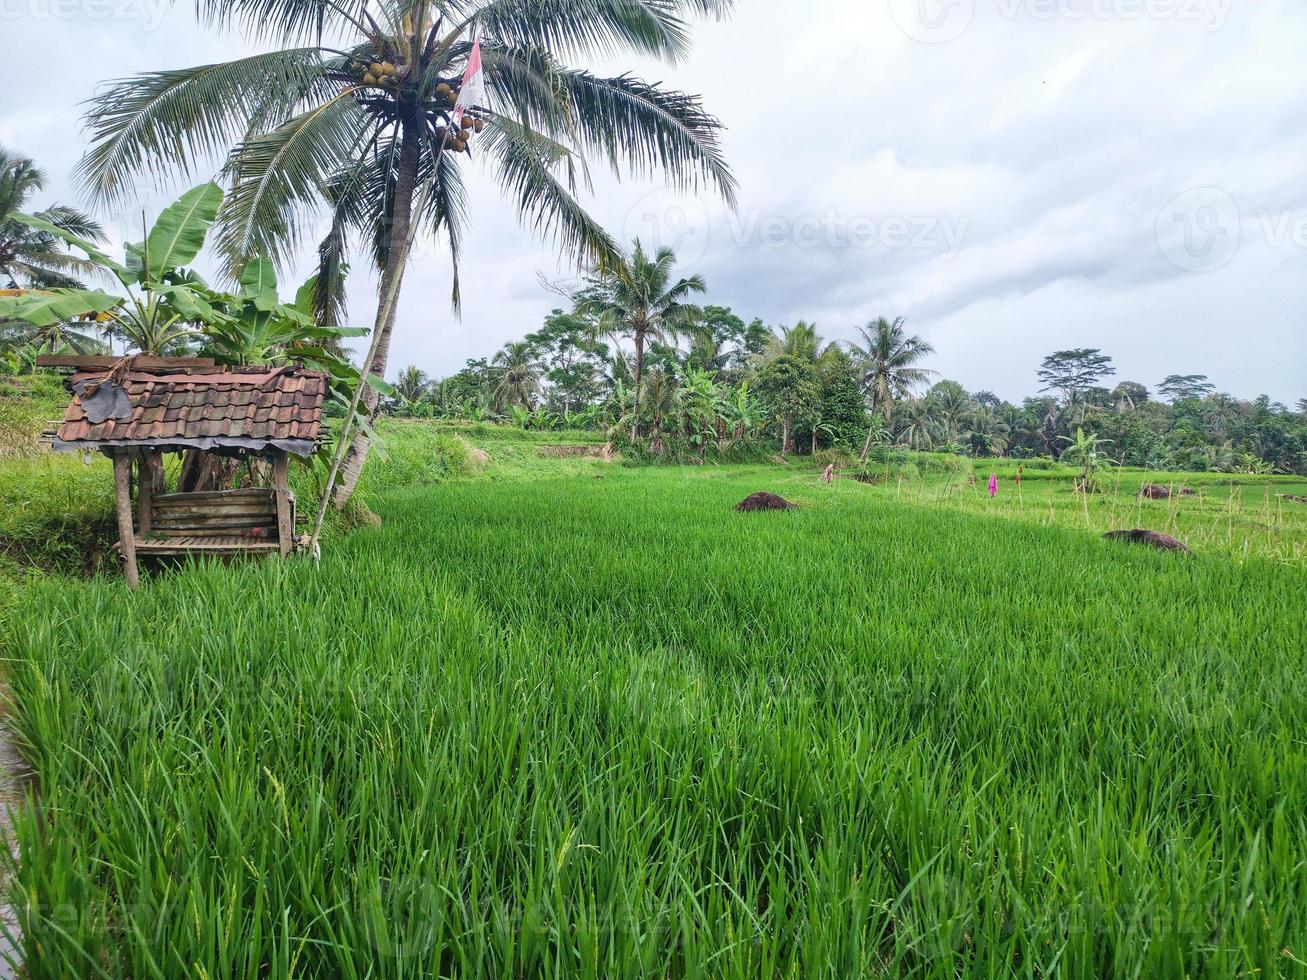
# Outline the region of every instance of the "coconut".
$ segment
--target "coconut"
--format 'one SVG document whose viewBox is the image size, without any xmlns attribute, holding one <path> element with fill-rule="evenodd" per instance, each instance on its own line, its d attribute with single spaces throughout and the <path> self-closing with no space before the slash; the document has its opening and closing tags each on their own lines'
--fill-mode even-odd
<svg viewBox="0 0 1307 980">
<path fill-rule="evenodd" d="M 474 125 L 474 120 L 470 117 L 465 115 L 461 122 L 461 128 L 465 131 L 472 129 Z"/>
<path fill-rule="evenodd" d="M 448 96 L 452 90 L 450 85 L 442 82 L 437 85 L 435 91 L 439 96 Z"/>
<path fill-rule="evenodd" d="M 396 67 L 392 62 L 387 62 L 382 65 L 383 73 L 390 75 L 394 75 L 396 72 Z"/>
<path fill-rule="evenodd" d="M 383 66 L 379 63 L 371 63 L 369 66 L 369 71 L 374 75 L 380 75 L 384 73 Z"/>
<path fill-rule="evenodd" d="M 477 118 L 474 123 L 474 132 L 479 134 L 483 131 L 484 127 L 484 122 L 481 118 Z"/>
<path fill-rule="evenodd" d="M 366 73 L 363 77 L 363 83 L 366 85 L 373 85 L 377 83 L 377 79 L 370 73 Z"/>
</svg>

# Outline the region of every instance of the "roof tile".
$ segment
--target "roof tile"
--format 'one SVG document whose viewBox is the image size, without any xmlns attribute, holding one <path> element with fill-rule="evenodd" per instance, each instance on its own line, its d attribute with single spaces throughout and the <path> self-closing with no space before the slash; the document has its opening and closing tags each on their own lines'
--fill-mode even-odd
<svg viewBox="0 0 1307 980">
<path fill-rule="evenodd" d="M 261 373 L 197 375 L 130 373 L 122 380 L 133 410 L 131 418 L 90 423 L 77 396 L 68 404 L 58 438 L 65 443 L 94 443 L 110 439 L 151 440 L 170 439 L 233 438 L 263 440 L 315 439 L 320 431 L 320 416 L 326 389 L 326 376 L 296 368 Z M 104 376 L 97 372 L 86 377 Z"/>
</svg>

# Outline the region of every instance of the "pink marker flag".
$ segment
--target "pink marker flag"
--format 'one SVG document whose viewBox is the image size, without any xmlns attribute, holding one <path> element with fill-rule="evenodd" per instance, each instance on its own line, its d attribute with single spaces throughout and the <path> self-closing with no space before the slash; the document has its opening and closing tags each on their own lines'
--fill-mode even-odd
<svg viewBox="0 0 1307 980">
<path fill-rule="evenodd" d="M 486 102 L 484 77 L 479 41 L 475 41 L 469 57 L 454 112 L 456 122 L 460 123 L 467 110 L 480 106 L 484 107 Z"/>
<path fill-rule="evenodd" d="M 992 499 L 997 495 L 998 487 L 998 483 L 996 474 L 991 474 L 989 481 L 989 495 Z"/>
</svg>

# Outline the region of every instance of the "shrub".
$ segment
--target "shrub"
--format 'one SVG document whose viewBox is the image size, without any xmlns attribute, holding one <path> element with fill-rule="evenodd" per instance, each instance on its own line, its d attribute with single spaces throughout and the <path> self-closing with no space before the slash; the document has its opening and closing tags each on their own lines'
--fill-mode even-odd
<svg viewBox="0 0 1307 980">
<path fill-rule="evenodd" d="M 367 500 L 393 490 L 407 487 L 433 484 L 471 475 L 474 469 L 467 445 L 456 435 L 431 424 L 386 425 L 365 467 L 358 490 Z"/>
</svg>

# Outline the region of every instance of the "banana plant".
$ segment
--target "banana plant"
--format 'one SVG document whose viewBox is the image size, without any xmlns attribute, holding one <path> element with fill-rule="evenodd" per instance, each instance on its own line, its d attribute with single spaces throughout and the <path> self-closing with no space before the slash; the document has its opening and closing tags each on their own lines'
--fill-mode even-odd
<svg viewBox="0 0 1307 980">
<path fill-rule="evenodd" d="M 1062 457 L 1067 462 L 1078 463 L 1081 467 L 1080 485 L 1087 494 L 1095 489 L 1095 476 L 1109 461 L 1103 448 L 1111 444 L 1111 440 L 1106 440 L 1093 433 L 1085 433 L 1082 428 L 1077 428 L 1074 438 L 1061 436 L 1061 440 L 1069 444 Z"/>
<path fill-rule="evenodd" d="M 0 319 L 21 319 L 40 327 L 91 315 L 104 320 L 142 354 L 162 354 L 169 348 L 197 337 L 200 326 L 219 319 L 221 315 L 209 302 L 203 282 L 184 269 L 197 257 L 223 200 L 223 191 L 212 181 L 189 190 L 162 212 L 140 242 L 126 244 L 123 261 L 115 260 L 90 241 L 38 216 L 16 213 L 11 218 L 61 240 L 85 253 L 87 262 L 118 280 L 126 295 L 118 298 L 100 290 L 54 289 L 0 297 Z"/>
</svg>

